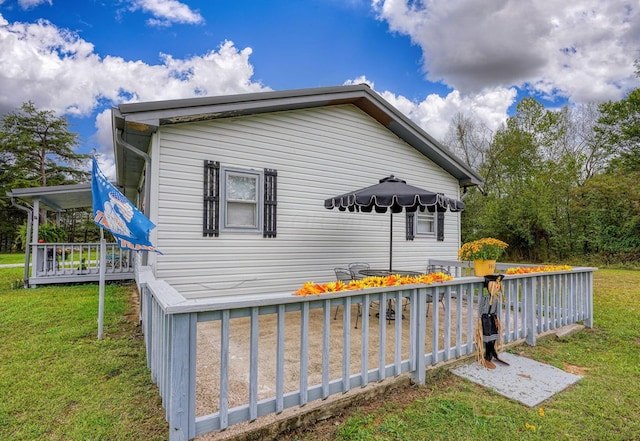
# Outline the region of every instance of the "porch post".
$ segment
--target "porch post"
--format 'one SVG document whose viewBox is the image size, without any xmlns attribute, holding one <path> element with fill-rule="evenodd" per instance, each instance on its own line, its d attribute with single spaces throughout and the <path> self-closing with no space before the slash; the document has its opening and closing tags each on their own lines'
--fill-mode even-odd
<svg viewBox="0 0 640 441">
<path fill-rule="evenodd" d="M 531 346 L 536 346 L 536 335 L 537 331 L 536 322 L 536 291 L 537 277 L 530 277 L 525 279 L 523 286 L 525 287 L 524 291 L 526 307 L 526 315 L 524 319 L 526 326 L 526 343 Z"/>
<path fill-rule="evenodd" d="M 39 198 L 33 198 L 33 214 L 32 237 L 31 241 L 32 243 L 32 254 L 31 277 L 35 277 L 40 266 L 44 261 L 44 249 L 42 253 L 38 253 L 39 221 L 40 217 L 39 202 L 40 202 Z M 31 285 L 34 287 L 36 285 Z"/>
<path fill-rule="evenodd" d="M 593 286 L 593 272 L 585 273 L 586 283 L 585 289 L 586 291 L 585 296 L 587 304 L 586 308 L 587 316 L 584 321 L 584 325 L 589 328 L 593 328 L 593 301 L 594 297 Z"/>
<path fill-rule="evenodd" d="M 413 333 L 414 341 L 411 342 L 414 348 L 413 353 L 415 360 L 410 362 L 410 366 L 415 366 L 415 370 L 411 374 L 412 381 L 421 385 L 425 384 L 426 380 L 425 346 L 426 342 L 426 294 L 427 288 L 420 288 L 413 291 L 411 296 L 410 323 L 411 329 L 416 329 Z"/>
<path fill-rule="evenodd" d="M 195 357 L 192 353 L 192 340 L 196 336 L 192 332 L 196 324 L 195 320 L 191 320 L 190 314 L 172 314 L 170 321 L 170 348 L 168 354 L 170 366 L 169 371 L 169 390 L 168 403 L 169 441 L 187 441 L 196 435 L 190 431 L 195 430 L 195 405 L 190 402 L 195 402 Z"/>
</svg>

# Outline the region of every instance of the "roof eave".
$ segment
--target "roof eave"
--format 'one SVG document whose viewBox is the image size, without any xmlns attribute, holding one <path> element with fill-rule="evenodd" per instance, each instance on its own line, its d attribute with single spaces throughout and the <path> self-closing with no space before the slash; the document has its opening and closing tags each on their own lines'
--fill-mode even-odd
<svg viewBox="0 0 640 441">
<path fill-rule="evenodd" d="M 124 150 L 118 148 L 115 139 L 115 130 L 122 130 L 122 137 L 128 142 L 131 137 L 137 137 L 136 147 L 147 153 L 151 135 L 159 126 L 163 125 L 257 114 L 352 103 L 456 178 L 461 186 L 481 185 L 482 178 L 447 149 L 365 84 L 356 85 L 240 94 L 231 96 L 202 97 L 176 100 L 126 104 L 121 104 L 117 109 L 113 109 L 114 141 L 116 148 L 117 180 L 119 184 L 128 186 L 132 185 L 124 175 Z M 127 169 L 132 164 L 127 163 Z"/>
</svg>

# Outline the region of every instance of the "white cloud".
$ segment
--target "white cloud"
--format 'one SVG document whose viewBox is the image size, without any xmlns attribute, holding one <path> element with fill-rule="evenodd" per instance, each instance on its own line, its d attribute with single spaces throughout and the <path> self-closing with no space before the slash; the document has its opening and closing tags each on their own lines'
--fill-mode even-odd
<svg viewBox="0 0 640 441">
<path fill-rule="evenodd" d="M 21 8 L 26 9 L 30 9 L 40 5 L 41 4 L 46 3 L 50 5 L 52 5 L 52 0 L 18 0 L 18 2 Z M 0 0 L 0 4 L 2 3 Z"/>
<path fill-rule="evenodd" d="M 19 108 L 22 103 L 32 100 L 38 108 L 54 110 L 57 114 L 68 114 L 86 118 L 99 108 L 124 102 L 161 100 L 209 95 L 217 95 L 256 92 L 269 89 L 258 82 L 252 81 L 253 67 L 248 60 L 253 50 L 247 48 L 240 50 L 230 41 L 224 42 L 217 50 L 183 59 L 161 54 L 159 63 L 154 65 L 111 56 L 102 58 L 94 52 L 94 46 L 77 35 L 43 20 L 33 23 L 9 23 L 0 13 L 0 115 Z M 92 142 L 98 143 L 98 149 L 107 152 L 111 149 L 110 122 L 110 111 L 106 110 L 96 117 L 97 132 Z"/>
<path fill-rule="evenodd" d="M 29 24 L 17 23 L 10 24 L 0 16 L 0 82 L 0 114 L 16 108 L 23 102 L 30 99 L 39 107 L 79 116 L 87 116 L 96 108 L 100 100 L 116 103 L 140 100 L 144 101 L 198 96 L 259 91 L 265 89 L 260 83 L 252 82 L 253 68 L 249 62 L 250 48 L 239 50 L 229 41 L 223 43 L 217 50 L 183 59 L 178 59 L 160 53 L 160 64 L 151 65 L 140 61 L 130 61 L 117 57 L 109 56 L 102 58 L 95 53 L 93 45 L 85 41 L 73 33 L 59 28 L 44 20 Z"/>
<path fill-rule="evenodd" d="M 574 102 L 600 101 L 621 98 L 635 83 L 633 61 L 637 54 L 640 37 L 640 7 L 627 0 L 565 2 L 553 0 L 504 0 L 488 2 L 479 2 L 475 0 L 433 0 L 425 2 L 416 2 L 404 0 L 373 0 L 372 3 L 380 19 L 386 21 L 392 31 L 408 35 L 423 50 L 423 65 L 428 79 L 445 83 L 466 95 L 481 93 L 486 88 L 519 86 L 531 88 L 549 98 L 563 96 Z"/>
<path fill-rule="evenodd" d="M 205 21 L 198 11 L 193 11 L 187 5 L 176 0 L 133 0 L 130 9 L 133 11 L 140 9 L 144 12 L 152 14 L 154 18 L 148 20 L 147 23 L 154 26 L 169 26 L 174 23 L 187 24 L 200 24 Z"/>
<path fill-rule="evenodd" d="M 464 96 L 458 91 L 453 91 L 444 97 L 434 94 L 428 95 L 424 100 L 419 102 L 410 100 L 403 96 L 396 95 L 390 91 L 378 92 L 383 98 L 407 116 L 430 135 L 440 141 L 444 139 L 453 118 L 458 112 L 483 122 L 490 129 L 495 131 L 506 121 L 508 108 L 515 102 L 517 92 L 515 88 L 507 88 L 497 87 L 492 89 L 486 89 L 479 93 Z M 375 90 L 375 83 L 364 76 L 345 82 L 345 84 L 366 84 Z"/>
</svg>

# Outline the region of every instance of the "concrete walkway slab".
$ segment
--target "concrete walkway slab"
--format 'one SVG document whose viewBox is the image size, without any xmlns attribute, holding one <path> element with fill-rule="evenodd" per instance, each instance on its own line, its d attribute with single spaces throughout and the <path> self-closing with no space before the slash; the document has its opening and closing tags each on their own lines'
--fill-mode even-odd
<svg viewBox="0 0 640 441">
<path fill-rule="evenodd" d="M 496 369 L 488 369 L 483 367 L 476 362 L 453 369 L 453 373 L 481 385 L 492 389 L 504 396 L 520 402 L 530 407 L 534 407 L 581 379 L 581 376 L 575 375 L 549 365 L 544 364 L 528 358 L 506 353 L 500 353 L 500 358 L 509 363 L 510 367 L 496 362 Z"/>
</svg>

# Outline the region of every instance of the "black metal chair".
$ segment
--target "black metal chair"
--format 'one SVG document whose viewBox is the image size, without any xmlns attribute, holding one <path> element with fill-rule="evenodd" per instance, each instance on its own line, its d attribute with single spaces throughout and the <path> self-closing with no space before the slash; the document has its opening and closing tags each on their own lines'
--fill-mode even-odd
<svg viewBox="0 0 640 441">
<path fill-rule="evenodd" d="M 352 272 L 347 268 L 333 268 L 336 276 L 336 280 L 348 283 L 353 280 L 352 276 Z M 357 302 L 357 314 L 355 326 L 357 330 L 359 318 L 361 314 L 361 304 Z M 336 321 L 340 306 L 339 304 L 336 308 L 334 315 L 334 319 Z"/>
<path fill-rule="evenodd" d="M 447 275 L 452 275 L 447 267 L 438 265 L 429 265 L 428 264 L 426 274 L 439 273 L 443 273 Z M 446 311 L 444 300 L 444 291 L 438 294 L 439 301 L 442 305 L 444 310 Z M 428 294 L 427 305 L 427 318 L 429 313 L 430 303 L 433 303 L 433 296 Z"/>
<path fill-rule="evenodd" d="M 348 283 L 353 280 L 357 280 L 365 278 L 359 271 L 362 269 L 369 269 L 369 264 L 367 263 L 358 262 L 356 263 L 349 264 L 349 268 L 334 268 L 334 272 L 336 273 L 336 280 L 339 280 L 343 282 Z M 357 303 L 358 309 L 356 316 L 356 324 L 354 328 L 358 330 L 358 323 L 362 314 L 362 304 Z M 340 305 L 336 306 L 336 311 L 333 315 L 333 319 L 337 320 L 338 316 L 338 312 L 340 309 Z M 375 306 L 378 302 L 371 302 L 371 305 Z"/>
<path fill-rule="evenodd" d="M 359 272 L 362 270 L 369 270 L 371 266 L 367 263 L 363 262 L 353 262 L 355 263 L 350 263 L 348 266 L 351 274 L 351 278 L 354 280 L 358 280 L 362 279 L 366 277 Z"/>
</svg>

